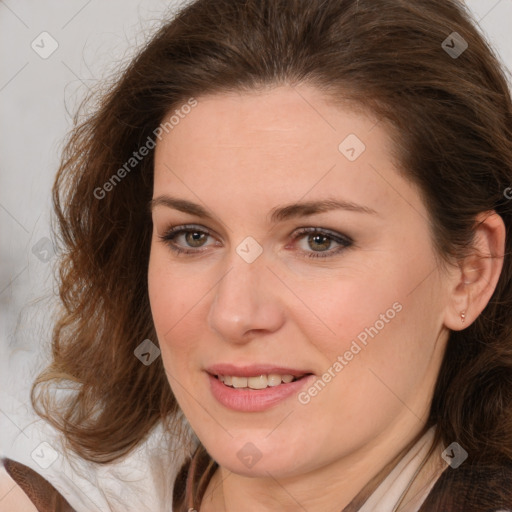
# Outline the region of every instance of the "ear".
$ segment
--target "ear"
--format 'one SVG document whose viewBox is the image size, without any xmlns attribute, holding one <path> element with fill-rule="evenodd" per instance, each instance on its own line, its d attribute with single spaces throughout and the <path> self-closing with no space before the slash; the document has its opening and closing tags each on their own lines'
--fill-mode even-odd
<svg viewBox="0 0 512 512">
<path fill-rule="evenodd" d="M 467 327 L 477 318 L 487 305 L 496 287 L 502 270 L 505 246 L 506 229 L 502 218 L 494 211 L 480 213 L 475 220 L 474 239 L 471 251 L 464 259 L 459 262 L 457 271 L 453 273 L 454 278 L 451 282 L 451 294 L 448 306 L 445 312 L 444 324 L 451 330 L 461 330 Z"/>
</svg>

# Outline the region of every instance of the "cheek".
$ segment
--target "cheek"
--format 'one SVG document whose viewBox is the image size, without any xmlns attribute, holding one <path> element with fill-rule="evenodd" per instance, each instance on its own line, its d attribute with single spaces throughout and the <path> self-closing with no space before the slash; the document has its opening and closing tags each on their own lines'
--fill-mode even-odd
<svg viewBox="0 0 512 512">
<path fill-rule="evenodd" d="M 441 323 L 440 316 L 443 307 L 439 300 L 441 283 L 437 280 L 434 261 L 411 253 L 408 258 L 395 254 L 386 261 L 381 259 L 380 268 L 369 268 L 344 280 L 321 281 L 294 289 L 300 297 L 306 297 L 317 315 L 302 309 L 294 314 L 294 322 L 301 325 L 301 330 L 321 354 L 325 372 L 336 375 L 334 379 L 325 373 L 325 379 L 333 382 L 331 400 L 337 394 L 345 404 L 358 408 L 357 403 L 385 403 L 388 398 L 399 403 L 386 386 L 390 386 L 399 396 L 406 396 L 420 386 L 424 377 L 432 378 L 432 360 Z"/>
<path fill-rule="evenodd" d="M 399 273 L 396 263 L 382 261 L 380 268 L 366 266 L 355 271 L 349 271 L 334 277 L 331 275 L 299 285 L 294 284 L 294 294 L 301 299 L 288 306 L 294 322 L 301 325 L 307 337 L 321 344 L 325 353 L 336 355 L 342 354 L 351 347 L 352 341 L 358 341 L 362 346 L 370 340 L 381 336 L 390 331 L 389 326 L 399 318 L 403 309 L 408 307 L 410 286 L 411 278 L 408 268 L 402 267 Z"/>
<path fill-rule="evenodd" d="M 149 263 L 148 274 L 148 292 L 150 301 L 152 316 L 162 353 L 163 360 L 167 370 L 169 360 L 168 353 L 175 350 L 180 352 L 190 350 L 193 338 L 193 333 L 188 331 L 190 335 L 186 339 L 180 332 L 189 320 L 189 316 L 193 315 L 193 305 L 198 299 L 192 277 L 184 272 L 180 274 L 172 269 L 164 253 L 160 248 L 152 249 Z M 184 360 L 181 358 L 177 359 L 173 358 L 174 363 Z M 180 279 L 180 275 L 185 276 Z"/>
<path fill-rule="evenodd" d="M 148 281 L 148 290 L 153 320 L 161 352 L 162 361 L 170 387 L 181 408 L 189 419 L 193 421 L 197 414 L 194 404 L 186 390 L 198 389 L 197 372 L 193 371 L 194 366 L 195 340 L 199 334 L 193 330 L 194 322 L 190 322 L 194 313 L 192 292 L 194 288 L 190 286 L 190 279 L 187 279 L 188 286 L 180 286 L 179 280 L 169 271 L 168 264 L 162 264 L 158 257 L 151 257 L 149 266 Z"/>
<path fill-rule="evenodd" d="M 336 433 L 325 437 L 324 449 L 328 452 L 336 442 L 341 447 L 349 439 L 351 443 L 363 445 L 373 438 L 388 425 L 398 421 L 414 424 L 426 413 L 426 397 L 436 378 L 435 368 L 432 364 L 433 342 L 432 328 L 422 314 L 427 305 L 413 299 L 405 293 L 390 291 L 374 294 L 369 296 L 357 295 L 355 289 L 344 304 L 345 310 L 338 310 L 336 336 L 316 337 L 313 342 L 322 347 L 325 364 L 321 377 L 298 398 L 300 405 L 294 419 L 307 416 L 308 430 L 322 432 L 326 422 L 336 426 Z M 334 325 L 335 304 L 332 304 L 331 317 Z M 359 311 L 355 303 L 363 306 Z"/>
</svg>

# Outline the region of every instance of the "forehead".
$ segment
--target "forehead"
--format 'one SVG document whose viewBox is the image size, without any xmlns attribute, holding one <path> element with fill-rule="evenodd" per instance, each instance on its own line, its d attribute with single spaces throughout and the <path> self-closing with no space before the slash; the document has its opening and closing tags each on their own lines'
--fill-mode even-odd
<svg viewBox="0 0 512 512">
<path fill-rule="evenodd" d="M 298 145 L 305 150 L 313 146 L 322 150 L 337 149 L 340 137 L 345 133 L 354 133 L 365 139 L 366 133 L 375 125 L 376 120 L 369 115 L 358 112 L 347 103 L 342 107 L 332 105 L 317 89 L 305 86 L 298 87 L 283 86 L 270 89 L 240 93 L 226 93 L 209 95 L 198 98 L 198 104 L 179 120 L 179 123 L 163 136 L 163 145 L 173 145 L 175 150 L 183 143 L 190 145 L 195 144 L 203 150 L 213 147 L 218 149 L 243 147 L 244 152 L 264 146 L 276 151 L 283 145 Z"/>
<path fill-rule="evenodd" d="M 271 208 L 274 202 L 295 201 L 306 195 L 312 199 L 327 193 L 345 195 L 348 199 L 370 205 L 374 208 L 385 207 L 396 201 L 397 187 L 406 195 L 415 194 L 399 176 L 391 159 L 391 143 L 385 124 L 368 114 L 346 106 L 332 104 L 316 89 L 309 87 L 292 87 L 285 86 L 261 92 L 217 94 L 197 98 L 197 105 L 157 142 L 155 158 L 155 191 L 178 190 L 192 200 L 191 190 L 200 195 L 220 194 L 224 197 L 238 198 L 249 204 L 258 202 Z"/>
</svg>

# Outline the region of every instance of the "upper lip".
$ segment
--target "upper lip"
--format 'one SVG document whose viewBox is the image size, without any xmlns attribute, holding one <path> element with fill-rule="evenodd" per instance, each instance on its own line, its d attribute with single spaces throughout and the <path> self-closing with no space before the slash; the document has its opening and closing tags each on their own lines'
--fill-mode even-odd
<svg viewBox="0 0 512 512">
<path fill-rule="evenodd" d="M 242 366 L 238 366 L 233 364 L 224 363 L 220 363 L 208 367 L 206 370 L 210 375 L 223 375 L 245 377 L 274 374 L 285 375 L 291 375 L 295 377 L 299 377 L 313 373 L 308 370 L 295 369 L 286 367 L 276 366 L 268 364 L 262 364 Z"/>
</svg>

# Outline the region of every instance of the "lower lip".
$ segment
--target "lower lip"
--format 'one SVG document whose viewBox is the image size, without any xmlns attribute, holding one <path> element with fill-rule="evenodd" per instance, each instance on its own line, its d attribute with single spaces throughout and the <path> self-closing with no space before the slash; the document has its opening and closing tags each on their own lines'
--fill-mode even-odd
<svg viewBox="0 0 512 512">
<path fill-rule="evenodd" d="M 211 390 L 213 395 L 219 403 L 232 410 L 247 412 L 256 412 L 263 411 L 299 392 L 301 388 L 307 385 L 314 379 L 315 375 L 309 375 L 295 381 L 288 383 L 283 383 L 277 386 L 269 387 L 260 390 L 238 389 L 227 386 L 217 378 L 207 373 L 210 383 Z"/>
</svg>

